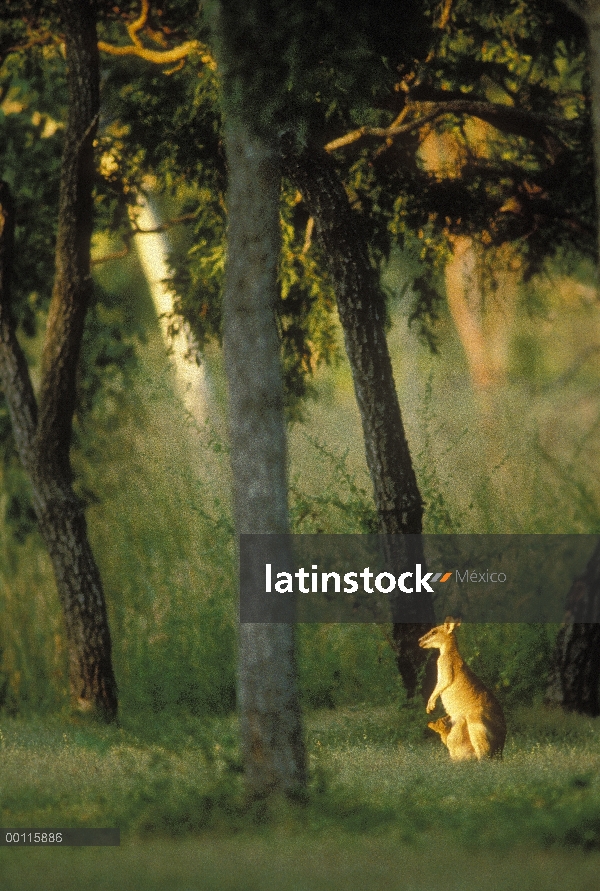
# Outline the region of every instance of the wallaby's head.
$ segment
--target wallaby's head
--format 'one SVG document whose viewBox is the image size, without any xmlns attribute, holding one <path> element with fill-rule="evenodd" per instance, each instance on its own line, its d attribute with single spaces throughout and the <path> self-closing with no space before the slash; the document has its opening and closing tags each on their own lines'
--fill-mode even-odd
<svg viewBox="0 0 600 891">
<path fill-rule="evenodd" d="M 444 743 L 448 736 L 452 727 L 452 720 L 450 716 L 446 715 L 438 719 L 434 722 L 429 722 L 428 727 L 433 730 L 441 736 Z"/>
<path fill-rule="evenodd" d="M 447 643 L 449 639 L 453 635 L 456 628 L 460 626 L 460 620 L 456 620 L 451 617 L 447 617 L 445 622 L 441 625 L 433 628 L 419 639 L 419 646 L 422 648 L 436 648 L 440 649 L 443 645 Z"/>
</svg>

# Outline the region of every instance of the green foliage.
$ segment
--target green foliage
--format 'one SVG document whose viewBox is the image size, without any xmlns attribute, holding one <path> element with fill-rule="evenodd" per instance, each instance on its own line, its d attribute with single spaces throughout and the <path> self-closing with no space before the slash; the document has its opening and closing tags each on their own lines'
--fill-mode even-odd
<svg viewBox="0 0 600 891">
<path fill-rule="evenodd" d="M 17 461 L 17 457 L 11 450 L 7 450 L 4 457 L 4 466 L 2 474 L 2 480 L 6 505 L 4 513 L 4 518 L 7 528 L 11 530 L 15 540 L 18 544 L 23 544 L 28 536 L 37 528 L 37 520 L 31 502 L 31 494 L 29 485 Z"/>
<path fill-rule="evenodd" d="M 556 628 L 552 626 L 529 624 L 512 625 L 506 624 L 473 625 L 464 624 L 459 632 L 461 652 L 467 663 L 482 680 L 495 691 L 507 709 L 511 709 L 518 705 L 528 706 L 544 696 Z"/>
<path fill-rule="evenodd" d="M 315 2 L 270 0 L 258 3 L 228 2 L 220 5 L 218 31 L 220 54 L 223 64 L 223 88 L 227 108 L 245 117 L 251 126 L 260 129 L 270 141 L 289 133 L 299 146 L 316 139 L 326 142 L 328 134 L 338 135 L 351 127 L 382 120 L 378 107 L 394 83 L 395 68 L 413 58 L 423 47 L 425 28 L 421 5 L 413 2 L 403 4 L 401 17 L 396 5 L 386 0 L 348 5 L 338 0 L 319 0 Z"/>
<path fill-rule="evenodd" d="M 417 62 L 413 74 L 402 81 L 406 104 L 422 102 L 425 113 L 430 102 L 477 101 L 523 112 L 523 125 L 514 124 L 501 116 L 443 115 L 419 132 L 397 138 L 393 146 L 371 158 L 378 179 L 384 178 L 396 200 L 392 213 L 385 209 L 391 232 L 401 245 L 419 254 L 425 266 L 415 282 L 416 299 L 412 315 L 431 347 L 435 348 L 434 330 L 443 289 L 439 273 L 448 257 L 449 238 L 464 233 L 475 237 L 491 261 L 495 248 L 509 241 L 521 258 L 526 279 L 540 270 L 546 258 L 568 245 L 594 256 L 596 225 L 589 112 L 586 67 L 586 37 L 581 24 L 559 3 L 490 2 L 484 4 L 462 0 L 452 3 L 446 27 L 432 30 L 428 59 Z M 556 124 L 527 123 L 527 112 L 570 122 L 565 130 Z M 430 4 L 428 15 L 434 20 L 439 11 L 438 4 Z"/>
<path fill-rule="evenodd" d="M 221 337 L 221 303 L 225 255 L 226 222 L 225 207 L 226 170 L 220 142 L 220 107 L 215 74 L 205 65 L 190 65 L 168 77 L 136 59 L 132 64 L 109 63 L 102 94 L 114 113 L 100 140 L 110 173 L 108 181 L 122 207 L 126 207 L 135 191 L 142 188 L 144 175 L 152 171 L 154 190 L 162 189 L 162 213 L 187 224 L 170 229 L 172 280 L 176 293 L 175 310 L 189 325 L 199 351 Z M 282 218 L 281 297 L 278 312 L 288 416 L 295 421 L 302 416 L 302 401 L 311 391 L 310 378 L 320 363 L 335 360 L 332 317 L 335 298 L 313 250 L 305 243 L 308 218 L 299 204 L 298 197 L 287 187 L 282 194 Z"/>
<path fill-rule="evenodd" d="M 423 265 L 414 282 L 411 318 L 434 349 L 433 329 L 440 317 L 440 272 L 448 257 L 448 234 L 475 233 L 490 254 L 508 240 L 523 254 L 525 275 L 532 275 L 547 255 L 575 240 L 578 250 L 594 251 L 595 214 L 591 182 L 590 126 L 585 101 L 585 34 L 559 4 L 490 2 L 483 5 L 464 0 L 453 3 L 445 27 L 439 27 L 439 3 L 403 4 L 402 15 L 388 0 L 346 8 L 335 0 L 284 3 L 273 0 L 265 4 L 211 3 L 199 14 L 180 2 L 160 4 L 153 25 L 168 23 L 169 34 L 208 40 L 219 7 L 221 69 L 216 73 L 193 56 L 182 69 L 166 74 L 140 60 L 105 59 L 104 102 L 113 115 L 100 136 L 103 149 L 115 165 L 114 186 L 125 205 L 150 171 L 157 187 L 177 196 L 175 217 L 191 217 L 190 233 L 176 240 L 172 258 L 178 312 L 188 321 L 200 348 L 221 334 L 220 299 L 225 253 L 224 199 L 226 168 L 220 141 L 222 90 L 231 109 L 240 111 L 273 142 L 281 137 L 320 146 L 359 127 L 385 126 L 452 99 L 472 99 L 523 112 L 520 125 L 494 118 L 500 129 L 474 123 L 474 117 L 443 115 L 426 127 L 409 130 L 387 145 L 360 138 L 334 154 L 358 224 L 363 229 L 374 265 L 381 266 L 395 241 L 420 254 Z M 284 243 L 281 268 L 282 300 L 279 313 L 289 417 L 302 416 L 302 400 L 313 391 L 311 375 L 320 362 L 332 359 L 331 328 L 332 296 L 318 251 L 304 248 L 307 216 L 297 198 L 284 191 L 282 206 Z M 436 136 L 450 138 L 457 161 L 434 171 L 424 163 L 423 141 Z M 527 113 L 553 115 L 574 124 L 571 131 L 527 123 Z M 121 33 L 110 16 L 103 23 L 111 40 Z"/>
<path fill-rule="evenodd" d="M 282 359 L 288 419 L 296 421 L 303 419 L 302 402 L 308 396 L 314 396 L 316 392 L 311 382 L 314 371 L 321 365 L 335 363 L 339 358 L 336 327 L 334 323 L 335 309 L 335 296 L 312 243 L 311 223 L 301 204 L 300 197 L 288 186 L 283 190 L 281 206 L 282 226 L 282 245 L 280 265 L 280 301 L 276 310 L 282 346 Z"/>
<path fill-rule="evenodd" d="M 64 64 L 57 49 L 50 48 L 46 53 L 38 48 L 25 55 L 14 53 L 7 56 L 0 68 L 0 94 L 5 96 L 0 115 L 0 143 L 3 147 L 1 176 L 10 186 L 15 206 L 15 246 L 12 311 L 15 318 L 26 335 L 33 338 L 38 326 L 40 310 L 48 304 L 53 281 L 53 259 L 58 207 L 58 192 L 62 146 L 62 130 L 66 109 L 66 87 L 64 79 Z"/>
<path fill-rule="evenodd" d="M 211 341 L 221 342 L 222 332 L 222 293 L 225 259 L 226 222 L 223 196 L 216 184 L 212 188 L 208 185 L 201 185 L 191 193 L 190 188 L 181 205 L 181 214 L 193 216 L 192 228 L 178 237 L 176 232 L 172 238 L 173 249 L 168 257 L 173 273 L 172 280 L 176 293 L 174 304 L 175 311 L 188 323 L 200 354 Z"/>
<path fill-rule="evenodd" d="M 433 376 L 430 371 L 425 387 L 421 416 L 423 432 L 423 447 L 416 459 L 416 465 L 418 469 L 419 488 L 424 504 L 424 532 L 430 534 L 448 534 L 460 532 L 461 526 L 461 520 L 455 516 L 456 512 L 452 510 L 450 500 L 446 497 L 433 455 L 433 444 L 440 436 L 440 427 L 435 429 L 436 420 L 434 415 L 432 394 Z"/>
<path fill-rule="evenodd" d="M 92 303 L 88 311 L 81 351 L 81 372 L 78 384 L 78 402 L 75 420 L 75 441 L 78 448 L 93 451 L 94 446 L 90 431 L 98 425 L 112 430 L 118 425 L 120 417 L 127 412 L 127 392 L 132 384 L 137 362 L 136 346 L 145 338 L 145 330 L 133 308 L 122 299 L 122 293 L 112 285 L 110 291 L 96 280 Z"/>
<path fill-rule="evenodd" d="M 296 534 L 357 534 L 378 532 L 378 518 L 372 500 L 364 489 L 358 485 L 347 467 L 347 452 L 340 455 L 331 451 L 322 443 L 305 434 L 305 439 L 318 461 L 321 486 L 319 494 L 311 494 L 301 487 L 299 477 L 293 479 L 290 485 L 290 516 L 292 531 Z"/>
<path fill-rule="evenodd" d="M 315 391 L 311 381 L 315 370 L 322 364 L 335 362 L 339 354 L 334 323 L 335 299 L 330 285 L 307 239 L 308 218 L 299 207 L 298 196 L 288 187 L 282 194 L 282 247 L 280 267 L 280 300 L 277 306 L 277 320 L 280 333 L 287 415 L 289 420 L 298 421 L 303 418 L 303 401 Z M 212 185 L 186 186 L 175 200 L 166 202 L 166 206 L 177 206 L 177 216 L 191 216 L 191 224 L 185 232 L 173 232 L 171 236 L 172 250 L 169 258 L 173 273 L 172 281 L 176 292 L 174 310 L 188 323 L 200 354 L 210 341 L 221 340 L 221 306 L 225 255 L 226 220 L 224 209 L 224 197 L 215 178 Z"/>
<path fill-rule="evenodd" d="M 112 606 L 111 621 L 115 643 L 113 651 L 123 711 L 207 714 L 231 710 L 235 694 L 235 568 L 230 516 L 222 489 L 226 454 L 210 446 L 215 437 L 186 423 L 149 296 L 141 284 L 139 270 L 133 258 L 119 266 L 119 290 L 135 295 L 131 303 L 132 327 L 145 330 L 144 339 L 135 343 L 137 361 L 133 380 L 120 394 L 120 407 L 109 429 L 94 412 L 83 434 L 95 450 L 85 453 L 78 468 L 87 487 L 101 494 L 100 502 L 89 509 L 90 525 L 108 599 Z M 189 454 L 202 454 L 202 462 L 193 462 Z M 102 267 L 103 280 L 115 275 Z"/>
<path fill-rule="evenodd" d="M 0 523 L 0 686 L 2 690 L 2 713 L 14 715 L 56 711 L 65 706 L 67 692 L 67 672 L 66 655 L 63 642 L 63 621 L 60 612 L 49 562 L 37 533 L 30 535 L 21 543 L 16 542 L 11 525 Z"/>
<path fill-rule="evenodd" d="M 358 625 L 339 624 L 335 625 L 300 625 L 298 634 L 299 658 L 299 683 L 302 702 L 309 708 L 334 708 L 358 702 L 368 702 L 372 705 L 384 704 L 396 709 L 404 699 L 404 690 L 396 666 L 393 651 L 383 629 L 375 625 L 362 626 Z"/>
</svg>

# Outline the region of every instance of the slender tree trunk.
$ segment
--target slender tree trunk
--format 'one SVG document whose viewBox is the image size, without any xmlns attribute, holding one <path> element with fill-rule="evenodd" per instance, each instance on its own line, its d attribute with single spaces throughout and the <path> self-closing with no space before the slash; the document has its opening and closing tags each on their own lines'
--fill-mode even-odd
<svg viewBox="0 0 600 891">
<path fill-rule="evenodd" d="M 597 229 L 597 242 L 598 262 L 600 262 L 600 0 L 557 0 L 581 19 L 587 31 L 589 58 L 589 68 L 591 87 L 591 115 L 593 138 L 594 168 L 594 184 L 596 203 Z"/>
<path fill-rule="evenodd" d="M 51 558 L 66 625 L 71 696 L 75 705 L 111 721 L 117 714 L 117 689 L 111 662 L 111 641 L 100 575 L 89 544 L 83 507 L 73 490 L 70 452 L 72 421 L 76 398 L 76 375 L 86 312 L 91 294 L 90 252 L 93 218 L 94 141 L 99 111 L 99 65 L 93 0 L 62 0 L 58 3 L 65 35 L 69 108 L 62 162 L 56 254 L 56 273 L 43 348 L 40 391 L 36 401 L 24 356 L 18 343 L 10 303 L 10 271 L 13 248 L 10 203 L 5 185 L 1 191 L 3 221 L 0 280 L 0 378 L 8 405 L 20 459 L 30 479 L 35 510 L 41 532 Z"/>
<path fill-rule="evenodd" d="M 474 238 L 466 235 L 454 235 L 447 231 L 448 241 L 453 255 L 446 265 L 444 273 L 448 305 L 467 360 L 471 379 L 475 392 L 482 395 L 486 389 L 503 383 L 506 373 L 509 332 L 514 310 L 518 278 L 516 273 L 517 259 L 509 245 L 493 249 L 493 254 L 486 248 L 486 254 L 493 257 L 495 295 L 484 293 L 485 285 L 482 274 L 481 244 L 478 249 Z M 458 179 L 467 160 L 464 145 L 450 133 L 437 133 L 433 128 L 421 144 L 419 154 L 427 170 L 437 178 Z M 470 136 L 481 148 L 492 140 L 492 126 L 480 120 L 472 119 L 469 124 Z"/>
<path fill-rule="evenodd" d="M 586 7 L 586 14 L 582 16 L 587 27 L 589 48 L 589 61 L 591 88 L 591 110 L 593 141 L 595 190 L 597 223 L 598 262 L 600 262 L 600 0 L 588 0 Z"/>
<path fill-rule="evenodd" d="M 227 256 L 224 295 L 224 353 L 229 395 L 229 418 L 236 526 L 238 533 L 288 534 L 286 430 L 283 407 L 283 388 L 279 341 L 275 317 L 280 246 L 279 202 L 281 177 L 276 152 L 233 114 L 225 125 L 225 146 L 229 172 Z M 248 786 L 254 794 L 262 795 L 275 791 L 291 792 L 306 782 L 305 753 L 296 680 L 294 627 L 287 624 L 243 624 L 239 628 L 239 703 L 243 755 Z"/>
<path fill-rule="evenodd" d="M 381 533 L 391 536 L 388 541 L 393 553 L 389 554 L 393 567 L 405 560 L 424 563 L 421 539 L 423 506 L 405 433 L 395 386 L 385 330 L 385 302 L 377 271 L 370 262 L 366 240 L 353 213 L 344 187 L 329 156 L 322 149 L 299 156 L 291 152 L 285 154 L 285 170 L 301 193 L 315 224 L 333 283 L 362 424 L 367 464 L 371 477 Z M 418 647 L 418 639 L 434 622 L 433 605 L 427 594 L 421 594 L 412 604 L 421 621 L 395 624 L 393 633 L 399 669 L 410 697 L 416 692 L 419 669 L 427 659 L 427 654 Z M 414 536 L 402 543 L 393 537 L 406 534 Z"/>
<path fill-rule="evenodd" d="M 467 236 L 450 237 L 452 248 L 452 259 L 446 264 L 445 271 L 446 297 L 455 326 L 465 353 L 473 386 L 476 392 L 489 387 L 493 381 L 483 325 L 482 304 L 483 300 L 477 268 L 477 259 L 472 238 Z"/>
<path fill-rule="evenodd" d="M 582 576 L 573 582 L 567 598 L 565 619 L 558 634 L 553 654 L 545 701 L 549 705 L 561 706 L 565 710 L 596 716 L 600 714 L 599 688 L 600 684 L 600 545 L 599 541 Z"/>
</svg>

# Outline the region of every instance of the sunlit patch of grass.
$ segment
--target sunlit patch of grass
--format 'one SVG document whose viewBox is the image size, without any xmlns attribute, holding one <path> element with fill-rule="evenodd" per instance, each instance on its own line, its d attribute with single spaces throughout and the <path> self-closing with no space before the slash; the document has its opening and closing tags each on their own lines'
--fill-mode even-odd
<svg viewBox="0 0 600 891">
<path fill-rule="evenodd" d="M 600 743 L 594 721 L 573 716 L 557 720 L 552 738 L 534 730 L 552 722 L 539 710 L 521 710 L 508 740 L 503 761 L 453 764 L 438 739 L 424 740 L 426 718 L 421 718 L 421 741 L 403 731 L 407 719 L 384 710 L 341 710 L 334 721 L 315 715 L 309 734 L 312 761 L 316 774 L 323 776 L 330 795 L 351 796 L 394 815 L 391 822 L 407 841 L 422 832 L 449 832 L 460 845 L 489 846 L 512 846 L 524 838 L 541 846 L 555 843 L 593 848 L 600 848 Z M 337 731 L 337 745 L 331 731 L 333 725 Z"/>
</svg>

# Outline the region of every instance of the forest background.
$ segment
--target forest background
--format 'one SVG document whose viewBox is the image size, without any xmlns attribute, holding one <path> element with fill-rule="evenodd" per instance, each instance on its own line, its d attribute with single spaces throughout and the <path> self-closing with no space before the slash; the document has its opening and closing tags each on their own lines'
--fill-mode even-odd
<svg viewBox="0 0 600 891">
<path fill-rule="evenodd" d="M 249 22 L 233 4 L 235 51 L 193 4 L 100 6 L 101 102 L 95 146 L 93 269 L 95 281 L 81 350 L 71 452 L 76 496 L 85 504 L 90 538 L 106 597 L 119 699 L 119 727 L 102 728 L 70 713 L 68 644 L 50 560 L 36 526 L 30 482 L 21 468 L 7 409 L 2 408 L 1 659 L 3 825 L 111 823 L 141 834 L 216 832 L 224 845 L 231 831 L 257 834 L 264 877 L 273 851 L 263 834 L 295 826 L 296 868 L 303 870 L 304 838 L 324 834 L 317 873 L 327 883 L 327 843 L 343 850 L 352 834 L 376 834 L 380 869 L 392 868 L 391 844 L 480 847 L 463 858 L 483 877 L 500 848 L 527 840 L 537 852 L 560 846 L 595 849 L 599 839 L 596 721 L 542 709 L 557 628 L 542 626 L 471 626 L 460 637 L 466 659 L 505 705 L 512 739 L 503 765 L 450 766 L 427 738 L 422 700 L 409 698 L 398 669 L 392 629 L 375 626 L 301 626 L 298 630 L 298 690 L 306 716 L 311 790 L 297 808 L 245 798 L 236 721 L 236 576 L 221 309 L 225 247 L 226 166 L 222 139 L 219 67 L 230 72 L 224 109 L 232 117 L 248 107 L 260 137 L 277 135 L 287 159 L 281 201 L 280 295 L 276 315 L 281 338 L 289 444 L 290 516 L 294 532 L 364 532 L 379 528 L 349 364 L 335 312 L 337 279 L 290 160 L 317 145 L 348 195 L 349 211 L 386 298 L 385 321 L 404 426 L 424 507 L 424 530 L 434 532 L 598 532 L 596 461 L 599 431 L 597 354 L 596 231 L 588 38 L 580 17 L 558 3 L 457 3 L 411 5 L 397 22 L 384 2 L 345 18 L 334 3 L 317 4 L 307 25 L 305 7 L 260 6 Z M 6 5 L 2 28 L 2 175 L 13 196 L 16 228 L 11 311 L 36 390 L 51 290 L 67 98 L 61 23 L 48 5 Z M 169 238 L 176 312 L 168 320 L 172 333 L 186 322 L 195 339 L 204 380 L 194 412 L 182 395 L 135 245 L 146 238 L 130 215 L 145 193 Z M 531 865 L 538 882 L 564 868 L 573 887 L 585 887 L 587 865 L 553 849 Z M 248 34 L 267 33 L 260 66 Z M 450 769 L 463 780 L 452 796 L 445 793 Z M 202 866 L 233 883 L 216 859 Z M 378 882 L 363 849 L 360 868 Z M 191 875 L 196 854 L 185 848 Z"/>
</svg>

